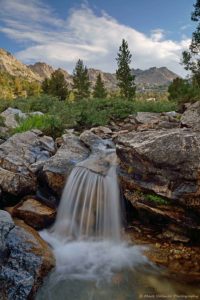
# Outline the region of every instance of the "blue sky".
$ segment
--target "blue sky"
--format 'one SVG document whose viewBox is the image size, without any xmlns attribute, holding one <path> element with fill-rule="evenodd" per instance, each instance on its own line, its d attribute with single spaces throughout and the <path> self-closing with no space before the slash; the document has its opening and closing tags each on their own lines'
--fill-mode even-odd
<svg viewBox="0 0 200 300">
<path fill-rule="evenodd" d="M 7 49 L 19 59 L 28 64 L 38 61 L 43 61 L 57 67 L 62 67 L 71 72 L 78 58 L 82 58 L 87 66 L 101 69 L 110 72 L 114 72 L 116 68 L 115 57 L 123 37 L 127 40 L 133 57 L 131 67 L 145 69 L 154 66 L 166 66 L 181 75 L 185 74 L 180 64 L 181 52 L 188 47 L 195 24 L 190 21 L 190 16 L 195 0 L 106 0 L 79 0 L 75 1 L 67 0 L 0 0 L 0 47 Z"/>
</svg>

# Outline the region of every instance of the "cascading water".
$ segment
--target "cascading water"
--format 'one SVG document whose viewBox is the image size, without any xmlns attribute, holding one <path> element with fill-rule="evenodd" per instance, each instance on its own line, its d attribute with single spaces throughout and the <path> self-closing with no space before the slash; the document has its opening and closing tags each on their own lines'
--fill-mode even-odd
<svg viewBox="0 0 200 300">
<path fill-rule="evenodd" d="M 56 221 L 50 229 L 42 231 L 41 236 L 52 246 L 56 259 L 56 269 L 52 274 L 47 282 L 48 288 L 44 287 L 37 296 L 37 300 L 56 299 L 90 299 L 90 296 L 83 296 L 83 293 L 75 297 L 77 290 L 76 284 L 81 285 L 83 280 L 87 282 L 89 287 L 85 294 L 90 294 L 90 286 L 91 282 L 96 282 L 97 286 L 103 282 L 110 282 L 114 274 L 123 270 L 135 267 L 139 264 L 143 264 L 147 263 L 147 259 L 141 254 L 141 247 L 127 245 L 121 238 L 120 196 L 116 170 L 117 161 L 114 149 L 107 149 L 102 145 L 86 160 L 78 164 L 72 171 L 66 183 L 58 210 Z M 47 293 L 50 287 L 51 292 Z"/>
<path fill-rule="evenodd" d="M 56 259 L 56 268 L 47 279 L 45 283 L 36 296 L 36 300 L 109 300 L 113 299 L 118 300 L 138 300 L 152 294 L 152 298 L 158 298 L 155 293 L 156 289 L 160 294 L 168 299 L 170 294 L 175 295 L 182 291 L 183 286 L 167 279 L 148 262 L 147 258 L 142 255 L 142 248 L 137 246 L 126 244 L 121 236 L 120 207 L 120 199 L 116 171 L 116 157 L 114 149 L 109 150 L 100 144 L 93 154 L 86 160 L 81 163 L 77 164 L 71 173 L 66 184 L 59 207 L 55 224 L 48 230 L 41 231 L 41 236 L 52 246 Z M 191 294 L 191 289 L 184 285 L 186 289 L 186 294 Z"/>
<path fill-rule="evenodd" d="M 105 154 L 104 159 L 95 156 L 78 165 L 72 170 L 64 190 L 58 212 L 56 221 L 50 232 L 61 239 L 66 239 L 73 238 L 77 239 L 88 238 L 108 239 L 118 241 L 120 240 L 120 231 L 121 227 L 120 220 L 120 204 L 119 189 L 117 181 L 116 168 L 116 158 L 113 152 Z"/>
</svg>

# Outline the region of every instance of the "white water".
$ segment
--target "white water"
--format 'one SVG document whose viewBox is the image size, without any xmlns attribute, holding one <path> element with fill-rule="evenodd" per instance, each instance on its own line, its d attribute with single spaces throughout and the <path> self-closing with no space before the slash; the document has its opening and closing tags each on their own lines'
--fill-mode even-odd
<svg viewBox="0 0 200 300">
<path fill-rule="evenodd" d="M 54 225 L 48 230 L 41 231 L 41 236 L 52 246 L 56 259 L 56 270 L 54 276 L 56 282 L 69 279 L 88 280 L 93 280 L 97 283 L 103 281 L 110 281 L 114 273 L 127 269 L 132 269 L 138 265 L 147 263 L 147 259 L 142 254 L 142 248 L 137 246 L 130 246 L 121 239 L 120 195 L 116 171 L 116 158 L 115 153 L 109 151 L 109 153 L 98 154 L 98 157 L 93 157 L 76 166 L 72 171 L 65 186 L 59 207 L 57 217 Z"/>
</svg>

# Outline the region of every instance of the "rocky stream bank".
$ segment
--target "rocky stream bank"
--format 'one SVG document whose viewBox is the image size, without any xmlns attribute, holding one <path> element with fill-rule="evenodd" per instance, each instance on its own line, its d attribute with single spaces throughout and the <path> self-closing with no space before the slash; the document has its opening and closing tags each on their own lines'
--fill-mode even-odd
<svg viewBox="0 0 200 300">
<path fill-rule="evenodd" d="M 61 137 L 55 140 L 51 137 L 45 136 L 38 130 L 34 130 L 16 134 L 1 141 L 0 146 L 0 265 L 0 299 L 29 299 L 33 298 L 43 279 L 55 265 L 54 258 L 50 248 L 40 237 L 37 231 L 51 225 L 55 219 L 57 206 L 66 180 L 74 166 L 87 158 L 98 149 L 96 145 L 107 139 L 115 143 L 119 166 L 118 171 L 119 179 L 125 206 L 124 223 L 126 236 L 135 243 L 148 245 L 147 256 L 155 263 L 168 268 L 168 272 L 181 280 L 188 280 L 200 282 L 200 154 L 200 101 L 189 106 L 183 114 L 178 114 L 174 112 L 166 113 L 139 113 L 130 116 L 123 121 L 112 122 L 106 127 L 98 127 L 79 133 L 72 130 L 67 132 Z M 6 132 L 16 119 L 12 116 L 12 108 L 8 113 L 3 112 L 7 119 L 7 126 L 1 129 Z"/>
</svg>

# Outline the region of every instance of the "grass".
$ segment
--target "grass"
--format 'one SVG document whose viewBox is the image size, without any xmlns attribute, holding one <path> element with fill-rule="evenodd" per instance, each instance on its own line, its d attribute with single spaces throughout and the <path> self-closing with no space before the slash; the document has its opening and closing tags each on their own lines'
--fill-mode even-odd
<svg viewBox="0 0 200 300">
<path fill-rule="evenodd" d="M 61 120 L 56 117 L 47 115 L 34 115 L 22 120 L 20 120 L 19 125 L 19 126 L 14 129 L 12 133 L 19 133 L 31 130 L 32 129 L 37 129 L 41 130 L 44 134 L 49 135 L 50 135 L 55 138 L 55 137 L 59 136 L 63 133 L 64 127 Z"/>
</svg>

